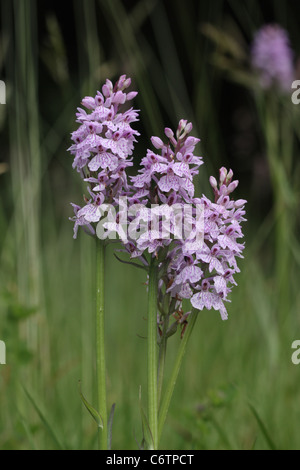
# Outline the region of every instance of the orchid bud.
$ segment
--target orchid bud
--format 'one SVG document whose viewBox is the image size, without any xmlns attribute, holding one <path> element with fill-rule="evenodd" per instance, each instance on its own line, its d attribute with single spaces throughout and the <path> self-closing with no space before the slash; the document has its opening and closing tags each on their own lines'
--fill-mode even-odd
<svg viewBox="0 0 300 470">
<path fill-rule="evenodd" d="M 233 181 L 228 185 L 227 191 L 227 195 L 228 194 L 234 191 L 237 187 L 239 183 L 239 181 L 237 180 Z"/>
<path fill-rule="evenodd" d="M 217 185 L 218 186 L 216 178 L 212 176 L 211 175 L 209 179 L 210 185 L 211 185 L 213 189 L 217 189 Z"/>
<path fill-rule="evenodd" d="M 84 98 L 83 98 L 81 102 L 86 108 L 91 109 L 95 109 L 96 106 L 95 99 L 91 97 L 86 97 Z"/>
<path fill-rule="evenodd" d="M 154 136 L 152 136 L 151 139 L 152 145 L 157 149 L 161 149 L 164 145 L 163 141 L 158 137 Z"/>
<path fill-rule="evenodd" d="M 126 100 L 129 101 L 133 99 L 137 96 L 138 92 L 134 91 L 130 92 L 126 95 Z"/>
<path fill-rule="evenodd" d="M 219 170 L 220 180 L 219 178 L 220 184 L 220 185 L 224 185 L 223 184 L 227 176 L 227 169 L 224 167 L 223 167 Z"/>
</svg>

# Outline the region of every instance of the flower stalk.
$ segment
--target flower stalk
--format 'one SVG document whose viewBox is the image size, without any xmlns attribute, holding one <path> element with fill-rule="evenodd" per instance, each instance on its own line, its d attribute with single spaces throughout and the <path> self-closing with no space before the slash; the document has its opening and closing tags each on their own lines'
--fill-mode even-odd
<svg viewBox="0 0 300 470">
<path fill-rule="evenodd" d="M 160 341 L 159 347 L 158 368 L 158 408 L 160 404 L 163 383 L 165 364 L 166 357 L 167 343 L 167 333 L 169 322 L 169 315 L 165 315 L 162 334 Z"/>
<path fill-rule="evenodd" d="M 148 340 L 147 349 L 148 361 L 147 365 L 148 373 L 148 421 L 152 436 L 152 443 L 153 448 L 150 450 L 156 450 L 158 447 L 158 400 L 157 377 L 157 308 L 158 286 L 158 269 L 156 259 L 152 258 L 149 269 L 148 300 Z"/>
<path fill-rule="evenodd" d="M 97 377 L 98 410 L 102 420 L 103 428 L 98 427 L 98 432 L 99 450 L 107 450 L 107 415 L 106 392 L 106 370 L 105 347 L 104 297 L 104 284 L 105 262 L 105 246 L 104 241 L 96 238 L 96 280 L 97 284 L 96 291 L 97 292 L 96 299 L 96 355 Z"/>
</svg>

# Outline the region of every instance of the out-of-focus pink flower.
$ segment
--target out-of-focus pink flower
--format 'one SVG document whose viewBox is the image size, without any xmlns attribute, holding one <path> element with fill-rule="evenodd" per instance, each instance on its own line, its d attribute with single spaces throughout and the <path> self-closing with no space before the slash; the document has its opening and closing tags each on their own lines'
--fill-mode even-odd
<svg viewBox="0 0 300 470">
<path fill-rule="evenodd" d="M 256 32 L 251 49 L 251 61 L 253 68 L 257 71 L 261 87 L 265 89 L 269 89 L 273 86 L 277 87 L 282 92 L 290 91 L 295 73 L 293 60 L 294 56 L 287 31 L 280 26 L 275 24 L 269 24 L 264 26 Z"/>
</svg>

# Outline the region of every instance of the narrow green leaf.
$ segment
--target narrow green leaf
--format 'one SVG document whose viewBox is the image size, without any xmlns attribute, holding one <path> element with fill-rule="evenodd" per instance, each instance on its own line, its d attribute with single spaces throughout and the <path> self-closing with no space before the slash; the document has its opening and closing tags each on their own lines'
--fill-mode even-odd
<svg viewBox="0 0 300 470">
<path fill-rule="evenodd" d="M 214 417 L 215 416 L 211 416 L 210 419 L 211 422 L 214 427 L 218 433 L 225 446 L 229 449 L 232 450 L 233 448 L 232 444 L 231 444 L 229 439 L 228 439 L 226 430 L 224 429 L 223 428 Z"/>
<path fill-rule="evenodd" d="M 32 451 L 33 450 L 37 450 L 33 437 L 32 432 L 26 421 L 20 412 L 19 413 L 20 417 L 20 421 L 24 429 L 30 445 Z"/>
<path fill-rule="evenodd" d="M 89 412 L 93 418 L 96 422 L 99 428 L 103 429 L 103 420 L 101 416 L 97 410 L 86 400 L 81 391 L 81 381 L 79 381 L 79 391 L 81 399 L 86 408 Z"/>
<path fill-rule="evenodd" d="M 178 326 L 178 322 L 176 321 L 167 329 L 166 336 L 168 338 L 172 336 L 177 332 Z"/>
<path fill-rule="evenodd" d="M 251 410 L 258 424 L 260 429 L 264 436 L 268 445 L 271 450 L 276 450 L 276 447 L 267 430 L 266 427 L 260 417 L 258 413 L 254 407 L 250 402 L 249 404 L 250 410 Z"/>
<path fill-rule="evenodd" d="M 150 448 L 149 444 L 151 443 L 151 447 L 154 448 L 154 443 L 152 434 L 147 417 L 143 409 L 141 399 L 141 388 L 140 386 L 139 397 L 139 401 L 140 411 L 142 422 L 142 431 L 143 435 L 142 446 L 143 449 L 146 444 L 146 448 Z"/>
<path fill-rule="evenodd" d="M 116 404 L 114 403 L 111 408 L 111 409 L 108 420 L 108 443 L 107 441 L 108 446 L 108 450 L 111 450 L 112 438 L 112 429 L 114 414 Z"/>
<path fill-rule="evenodd" d="M 148 268 L 145 266 L 141 265 L 137 263 L 132 262 L 123 260 L 120 258 L 114 253 L 115 258 L 120 262 L 124 264 L 126 264 L 142 269 L 146 271 L 148 271 Z"/>
<path fill-rule="evenodd" d="M 52 428 L 41 411 L 28 391 L 24 386 L 22 386 L 25 393 L 27 397 L 33 406 L 37 413 L 45 428 L 49 435 L 52 439 L 55 445 L 59 450 L 63 450 L 65 448 L 64 447 L 59 441 Z"/>
</svg>

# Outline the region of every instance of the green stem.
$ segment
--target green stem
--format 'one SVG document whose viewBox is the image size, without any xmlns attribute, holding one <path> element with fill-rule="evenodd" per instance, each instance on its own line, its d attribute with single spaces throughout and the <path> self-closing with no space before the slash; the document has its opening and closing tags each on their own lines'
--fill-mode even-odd
<svg viewBox="0 0 300 470">
<path fill-rule="evenodd" d="M 159 407 L 161 396 L 163 382 L 165 363 L 166 356 L 167 342 L 167 337 L 166 337 L 169 321 L 169 315 L 165 315 L 161 340 L 159 347 L 158 369 L 158 407 Z"/>
<path fill-rule="evenodd" d="M 99 446 L 99 450 L 107 450 L 107 415 L 106 392 L 106 371 L 105 350 L 104 319 L 104 282 L 105 260 L 105 246 L 103 241 L 97 238 L 96 243 L 96 265 L 97 292 L 96 299 L 96 351 L 97 357 L 96 361 L 97 369 L 97 382 L 98 404 L 98 409 L 103 421 L 103 429 L 98 428 Z"/>
<path fill-rule="evenodd" d="M 187 344 L 188 342 L 195 324 L 197 316 L 197 311 L 193 310 L 189 317 L 189 322 L 186 330 L 180 344 L 175 362 L 173 368 L 162 402 L 160 409 L 159 415 L 158 426 L 158 439 L 160 439 L 165 421 L 173 393 L 179 372 L 183 357 L 185 353 Z"/>
<path fill-rule="evenodd" d="M 156 260 L 152 259 L 149 270 L 148 301 L 148 340 L 147 349 L 148 361 L 147 365 L 148 369 L 148 419 L 153 441 L 153 450 L 156 450 L 158 445 L 158 437 L 157 433 L 158 427 L 158 406 L 157 383 L 157 305 L 158 283 L 158 270 Z"/>
</svg>

